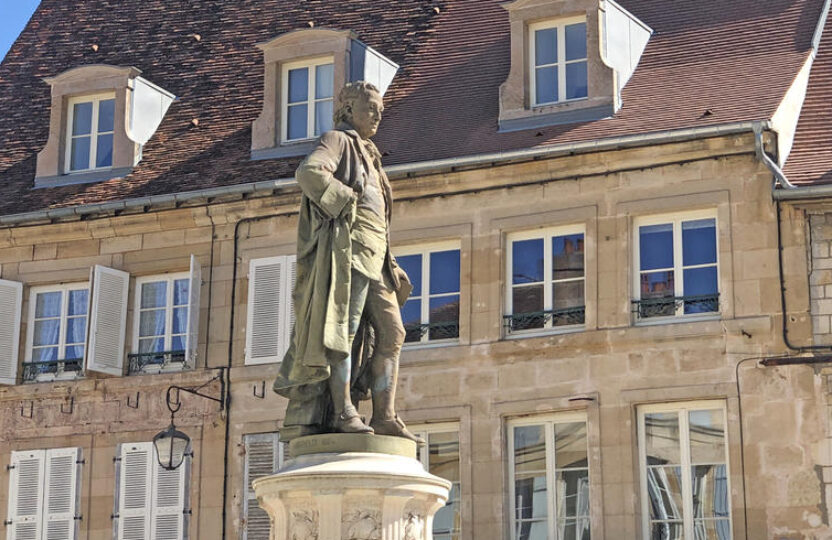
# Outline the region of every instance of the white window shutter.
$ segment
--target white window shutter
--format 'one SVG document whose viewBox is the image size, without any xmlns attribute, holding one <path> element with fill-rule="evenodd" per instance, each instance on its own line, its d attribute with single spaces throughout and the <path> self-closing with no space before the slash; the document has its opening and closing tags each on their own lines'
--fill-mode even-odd
<svg viewBox="0 0 832 540">
<path fill-rule="evenodd" d="M 43 524 L 45 535 L 41 537 L 47 540 L 74 540 L 77 536 L 77 523 L 76 518 L 80 493 L 79 486 L 79 473 L 81 457 L 81 448 L 75 448 L 47 449 L 45 460 L 45 498 Z"/>
<path fill-rule="evenodd" d="M 190 263 L 189 304 L 188 315 L 188 326 L 186 340 L 186 363 L 191 367 L 195 367 L 197 355 L 199 318 L 201 279 L 201 267 L 195 256 L 191 254 Z"/>
<path fill-rule="evenodd" d="M 93 270 L 93 276 L 91 286 L 91 307 L 89 319 L 88 344 L 86 355 L 86 369 L 118 376 L 123 374 L 124 366 L 129 273 L 96 265 Z"/>
<path fill-rule="evenodd" d="M 286 257 L 273 257 L 250 260 L 246 340 L 246 365 L 271 363 L 280 361 L 281 334 L 283 329 L 284 305 L 284 285 L 286 273 Z"/>
<path fill-rule="evenodd" d="M 117 474 L 118 484 L 116 505 L 118 520 L 116 527 L 117 535 L 117 540 L 143 540 L 150 537 L 150 509 L 152 497 L 151 492 L 153 480 L 153 462 L 154 458 L 152 442 L 122 444 L 120 448 Z"/>
<path fill-rule="evenodd" d="M 286 313 L 284 317 L 286 324 L 282 334 L 282 342 L 279 356 L 281 361 L 291 343 L 292 331 L 295 323 L 294 300 L 293 295 L 296 278 L 297 269 L 296 256 L 287 256 L 287 264 L 289 271 L 287 272 L 285 288 L 286 304 Z"/>
<path fill-rule="evenodd" d="M 0 384 L 15 385 L 17 378 L 19 343 L 23 289 L 22 283 L 0 280 Z"/>
<path fill-rule="evenodd" d="M 187 489 L 190 466 L 190 460 L 186 457 L 181 466 L 172 471 L 162 468 L 154 456 L 153 497 L 153 502 L 151 516 L 151 537 L 155 540 L 183 540 L 187 538 L 185 514 L 186 509 Z"/>
<path fill-rule="evenodd" d="M 245 436 L 245 480 L 246 484 L 245 523 L 243 540 L 270 540 L 270 517 L 259 505 L 254 491 L 251 484 L 254 479 L 273 474 L 277 471 L 283 460 L 282 448 L 277 431 L 272 433 L 253 434 Z"/>
<path fill-rule="evenodd" d="M 41 450 L 17 452 L 11 452 L 8 510 L 8 520 L 11 522 L 8 526 L 7 540 L 40 540 L 42 535 L 43 478 L 45 451 Z"/>
</svg>

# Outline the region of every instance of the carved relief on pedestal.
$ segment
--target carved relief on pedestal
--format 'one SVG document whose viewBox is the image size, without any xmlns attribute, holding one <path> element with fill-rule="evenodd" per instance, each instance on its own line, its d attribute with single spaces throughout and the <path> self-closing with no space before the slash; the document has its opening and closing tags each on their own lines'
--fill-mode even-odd
<svg viewBox="0 0 832 540">
<path fill-rule="evenodd" d="M 404 535 L 403 540 L 422 540 L 424 537 L 425 519 L 422 515 L 412 512 L 408 512 L 404 518 Z"/>
<path fill-rule="evenodd" d="M 381 513 L 373 510 L 354 509 L 344 513 L 342 521 L 342 540 L 381 540 L 382 530 L 382 522 Z"/>
<path fill-rule="evenodd" d="M 311 509 L 294 509 L 290 512 L 289 535 L 289 540 L 318 540 L 318 511 Z"/>
</svg>

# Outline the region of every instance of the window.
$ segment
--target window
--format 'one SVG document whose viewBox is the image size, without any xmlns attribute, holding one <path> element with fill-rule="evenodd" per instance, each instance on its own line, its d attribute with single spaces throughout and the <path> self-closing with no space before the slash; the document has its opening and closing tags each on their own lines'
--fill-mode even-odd
<svg viewBox="0 0 832 540">
<path fill-rule="evenodd" d="M 296 256 L 281 256 L 250 260 L 249 277 L 246 340 L 246 365 L 262 364 L 280 362 L 289 347 L 294 320 L 294 308 L 292 299 L 296 270 Z"/>
<path fill-rule="evenodd" d="M 78 538 L 78 532 L 80 485 L 81 447 L 43 450 L 17 451 L 11 453 L 9 481 L 8 516 L 6 524 L 9 539 L 44 540 L 60 539 L 71 540 Z"/>
<path fill-rule="evenodd" d="M 580 226 L 542 231 L 532 231 L 509 235 L 508 240 L 507 274 L 510 278 L 506 299 L 507 314 L 504 318 L 507 334 L 526 330 L 582 326 L 585 321 L 585 282 L 584 231 Z"/>
<path fill-rule="evenodd" d="M 246 496 L 244 502 L 244 531 L 243 540 L 270 540 L 270 519 L 266 511 L 259 506 L 255 493 L 252 487 L 252 481 L 258 478 L 271 475 L 278 471 L 284 460 L 286 443 L 279 442 L 279 432 L 249 434 L 244 436 L 245 454 L 245 490 Z"/>
<path fill-rule="evenodd" d="M 114 509 L 114 531 L 116 540 L 130 540 L 140 538 L 159 538 L 187 540 L 188 534 L 190 464 L 190 456 L 186 456 L 181 466 L 175 470 L 165 470 L 159 464 L 152 442 L 120 444 L 116 460 L 116 471 L 117 487 Z"/>
<path fill-rule="evenodd" d="M 635 250 L 638 269 L 634 286 L 634 313 L 638 319 L 685 316 L 714 313 L 719 311 L 718 252 L 715 212 L 685 213 L 680 216 L 661 216 L 638 219 L 635 225 Z"/>
<path fill-rule="evenodd" d="M 458 244 L 444 244 L 410 250 L 402 250 L 396 259 L 398 263 L 407 273 L 413 286 L 411 294 L 401 311 L 403 323 L 406 331 L 405 343 L 424 343 L 442 340 L 453 340 L 459 338 L 460 292 L 460 252 Z"/>
<path fill-rule="evenodd" d="M 195 362 L 199 316 L 199 296 L 201 284 L 201 269 L 195 257 L 191 256 L 190 273 L 184 273 L 145 277 L 136 279 L 136 288 L 134 318 L 134 353 L 130 355 L 129 373 L 135 373 L 193 367 Z"/>
<path fill-rule="evenodd" d="M 587 98 L 588 94 L 587 63 L 587 39 L 585 18 L 562 21 L 544 22 L 530 25 L 529 30 L 530 43 L 529 47 L 531 64 L 530 69 L 532 106 L 545 105 L 564 101 Z"/>
<path fill-rule="evenodd" d="M 82 371 L 85 356 L 87 321 L 89 302 L 89 283 L 33 288 L 30 293 L 28 327 L 27 360 L 24 364 L 24 381 L 50 380 L 57 378 L 74 377 Z"/>
<path fill-rule="evenodd" d="M 722 403 L 695 402 L 686 404 L 644 406 L 639 409 L 639 435 L 643 526 L 645 539 L 656 538 L 676 539 L 687 538 L 726 540 L 731 539 L 731 525 L 728 472 L 725 408 Z"/>
<path fill-rule="evenodd" d="M 289 142 L 317 137 L 332 128 L 333 117 L 334 65 L 331 57 L 309 61 L 285 64 L 282 69 L 283 91 L 283 140 Z"/>
<path fill-rule="evenodd" d="M 565 413 L 543 418 L 529 418 L 513 421 L 509 424 L 510 490 L 511 502 L 511 540 L 590 540 L 590 484 L 587 453 L 587 441 L 586 418 L 583 413 Z"/>
<path fill-rule="evenodd" d="M 66 172 L 76 172 L 111 167 L 113 163 L 113 141 L 115 121 L 115 98 L 111 95 L 69 99 L 69 105 L 66 144 Z"/>
<path fill-rule="evenodd" d="M 460 469 L 459 430 L 457 424 L 442 423 L 412 428 L 414 433 L 424 438 L 427 443 L 425 447 L 418 447 L 417 456 L 427 472 L 448 480 L 452 485 L 449 497 L 444 507 L 440 508 L 434 516 L 433 525 L 433 540 L 459 540 L 461 536 L 461 486 Z"/>
</svg>

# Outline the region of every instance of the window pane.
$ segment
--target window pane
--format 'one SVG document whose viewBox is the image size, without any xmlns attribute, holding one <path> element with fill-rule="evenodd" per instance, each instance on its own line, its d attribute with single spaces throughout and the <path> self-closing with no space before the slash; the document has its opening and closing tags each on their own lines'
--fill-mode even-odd
<svg viewBox="0 0 832 540">
<path fill-rule="evenodd" d="M 318 136 L 332 129 L 333 119 L 333 101 L 331 100 L 316 102 L 315 107 L 315 128 L 314 135 Z"/>
<path fill-rule="evenodd" d="M 320 65 L 316 67 L 316 86 L 315 99 L 321 99 L 333 97 L 334 87 L 334 64 L 328 64 L 324 65 Z"/>
<path fill-rule="evenodd" d="M 54 345 L 59 344 L 60 320 L 58 319 L 49 319 L 36 321 L 34 322 L 33 346 Z"/>
<path fill-rule="evenodd" d="M 172 334 L 184 334 L 187 332 L 188 320 L 188 307 L 178 307 L 173 309 Z"/>
<path fill-rule="evenodd" d="M 558 310 L 584 306 L 584 280 L 578 280 L 580 281 L 560 282 L 553 284 L 553 309 Z"/>
<path fill-rule="evenodd" d="M 99 135 L 97 139 L 96 162 L 95 167 L 108 167 L 112 166 L 113 138 L 113 134 L 108 134 L 104 135 Z"/>
<path fill-rule="evenodd" d="M 158 282 L 142 283 L 141 290 L 141 308 L 147 308 L 162 307 L 166 306 L 166 295 L 167 283 L 163 281 Z"/>
<path fill-rule="evenodd" d="M 680 438 L 678 413 L 674 412 L 654 413 L 646 414 L 644 418 L 645 438 L 647 465 L 679 464 L 681 460 L 680 455 Z"/>
<path fill-rule="evenodd" d="M 441 477 L 452 482 L 459 482 L 460 478 L 459 467 L 459 438 L 457 432 L 447 432 L 445 433 L 431 433 L 429 436 L 429 465 L 428 469 L 430 473 Z"/>
<path fill-rule="evenodd" d="M 640 240 L 640 270 L 648 270 L 673 267 L 673 241 L 672 224 L 662 224 L 658 225 L 643 226 L 639 228 Z"/>
<path fill-rule="evenodd" d="M 517 474 L 515 477 L 515 493 L 514 491 L 516 516 L 518 519 L 541 518 L 545 518 L 548 514 L 547 506 L 548 502 L 546 480 L 545 474 L 532 475 L 530 474 Z"/>
<path fill-rule="evenodd" d="M 549 540 L 547 523 L 544 521 L 527 521 L 516 524 L 516 540 Z"/>
<path fill-rule="evenodd" d="M 81 315 L 86 315 L 88 308 L 88 292 L 87 288 L 82 290 L 77 290 L 69 291 L 68 296 L 69 296 L 68 305 L 68 316 Z"/>
<path fill-rule="evenodd" d="M 430 306 L 429 321 L 431 324 L 444 323 L 449 323 L 430 328 L 429 339 L 451 339 L 459 337 L 459 295 L 454 295 L 430 299 Z"/>
<path fill-rule="evenodd" d="M 726 519 L 719 520 L 694 520 L 694 538 L 697 540 L 701 539 L 714 540 L 730 540 L 731 536 L 730 529 L 730 520 Z"/>
<path fill-rule="evenodd" d="M 66 343 L 71 344 L 84 343 L 86 335 L 86 317 L 76 317 L 67 319 Z"/>
<path fill-rule="evenodd" d="M 308 101 L 309 95 L 308 87 L 309 77 L 308 68 L 304 67 L 304 68 L 289 70 L 288 83 L 288 103 L 295 103 Z"/>
<path fill-rule="evenodd" d="M 35 316 L 36 318 L 59 317 L 61 313 L 61 306 L 62 294 L 59 290 L 55 292 L 41 293 L 36 294 L 36 305 Z"/>
<path fill-rule="evenodd" d="M 557 469 L 581 467 L 587 467 L 587 449 L 586 426 L 585 422 L 572 422 L 574 423 L 555 424 L 555 457 Z"/>
<path fill-rule="evenodd" d="M 536 80 L 535 81 L 535 104 L 541 104 L 557 102 L 559 98 L 558 93 L 558 69 L 555 65 L 550 67 L 538 68 L 535 71 Z"/>
<path fill-rule="evenodd" d="M 698 411 L 689 411 L 690 447 L 691 464 L 704 464 L 723 463 L 725 459 L 725 437 L 724 416 L 722 410 L 700 410 Z"/>
<path fill-rule="evenodd" d="M 407 274 L 413 287 L 412 296 L 421 296 L 422 288 L 422 255 L 417 254 L 397 257 L 396 260 L 398 264 Z"/>
<path fill-rule="evenodd" d="M 430 279 L 429 284 L 430 290 L 430 294 L 437 294 L 459 292 L 460 288 L 460 254 L 459 250 L 448 250 L 450 251 L 435 252 L 430 254 Z"/>
<path fill-rule="evenodd" d="M 728 483 L 725 465 L 699 465 L 691 468 L 692 480 L 693 514 L 695 518 L 725 518 L 729 517 Z"/>
<path fill-rule="evenodd" d="M 651 540 L 683 540 L 684 536 L 683 531 L 683 526 L 681 522 L 666 522 L 664 523 L 653 523 L 651 526 Z"/>
<path fill-rule="evenodd" d="M 535 33 L 535 65 L 538 66 L 557 63 L 558 59 L 557 46 L 557 28 L 547 28 L 549 29 L 537 30 Z"/>
<path fill-rule="evenodd" d="M 552 279 L 556 280 L 561 279 L 584 277 L 584 234 L 576 234 L 574 235 L 552 237 Z"/>
<path fill-rule="evenodd" d="M 164 338 L 151 338 L 149 339 L 139 339 L 139 353 L 164 352 Z"/>
<path fill-rule="evenodd" d="M 682 467 L 664 466 L 662 467 L 647 467 L 647 489 L 649 494 L 650 508 L 650 516 L 652 520 L 681 520 L 683 516 L 682 489 Z"/>
<path fill-rule="evenodd" d="M 139 336 L 163 336 L 165 333 L 165 309 L 158 309 L 156 310 L 142 311 L 140 314 L 140 325 Z"/>
<path fill-rule="evenodd" d="M 512 283 L 517 284 L 542 282 L 544 278 L 543 276 L 544 260 L 544 246 L 543 239 L 532 239 L 530 240 L 516 241 L 512 243 Z"/>
<path fill-rule="evenodd" d="M 544 435 L 545 431 L 543 425 L 534 425 L 532 426 L 518 426 L 513 428 L 514 448 L 514 465 L 516 473 L 527 472 L 546 472 L 545 446 Z"/>
<path fill-rule="evenodd" d="M 307 104 L 291 106 L 288 109 L 288 139 L 302 139 L 307 137 Z"/>
<path fill-rule="evenodd" d="M 417 342 L 421 340 L 421 300 L 417 299 L 411 299 L 406 302 L 401 311 L 402 321 L 405 327 L 406 335 L 405 342 Z"/>
<path fill-rule="evenodd" d="M 77 138 L 73 138 L 71 144 L 70 170 L 81 170 L 89 168 L 90 164 L 90 147 L 91 141 L 90 137 L 81 137 Z"/>
<path fill-rule="evenodd" d="M 174 292 L 173 305 L 178 306 L 188 305 L 190 301 L 189 294 L 189 287 L 190 279 L 180 279 L 174 281 L 173 286 Z"/>
<path fill-rule="evenodd" d="M 79 345 L 67 346 L 64 360 L 70 360 L 83 359 L 84 355 L 84 350 L 85 348 L 83 344 Z"/>
<path fill-rule="evenodd" d="M 687 221 L 682 223 L 682 233 L 683 263 L 685 266 L 694 265 L 716 263 L 716 236 L 715 219 L 702 219 L 704 220 Z"/>
<path fill-rule="evenodd" d="M 75 103 L 73 109 L 73 116 L 72 135 L 85 135 L 91 133 L 92 117 L 92 102 L 85 102 L 83 103 Z"/>
<path fill-rule="evenodd" d="M 58 347 L 49 347 L 47 348 L 39 348 L 33 349 L 32 354 L 32 362 L 42 362 L 53 361 L 58 360 Z"/>
<path fill-rule="evenodd" d="M 713 298 L 709 298 L 685 302 L 685 313 L 702 313 L 719 311 L 718 300 L 714 297 L 718 293 L 717 274 L 717 267 L 712 267 L 683 270 L 684 280 L 684 296 L 710 296 Z"/>
<path fill-rule="evenodd" d="M 586 23 L 580 23 L 565 26 L 566 58 L 567 61 L 582 59 L 587 57 Z"/>
<path fill-rule="evenodd" d="M 585 61 L 572 63 L 566 65 L 566 99 L 578 99 L 588 97 L 588 87 L 587 64 Z"/>
<path fill-rule="evenodd" d="M 588 471 L 584 469 L 577 470 L 558 471 L 555 476 L 557 499 L 557 516 L 561 519 L 589 516 L 589 482 Z"/>
<path fill-rule="evenodd" d="M 173 336 L 171 342 L 171 351 L 184 351 L 186 346 L 186 336 Z"/>
<path fill-rule="evenodd" d="M 647 299 L 654 298 L 675 297 L 674 271 L 663 271 L 661 272 L 643 273 L 641 276 L 641 299 Z"/>
<path fill-rule="evenodd" d="M 114 131 L 115 101 L 114 99 L 100 100 L 99 105 L 98 132 L 109 132 Z"/>
<path fill-rule="evenodd" d="M 590 523 L 588 518 L 582 519 L 558 520 L 557 524 L 558 532 L 558 538 L 563 539 L 590 540 Z"/>
<path fill-rule="evenodd" d="M 543 285 L 535 285 L 531 286 L 515 287 L 512 290 L 512 300 L 513 314 L 533 313 L 543 311 Z"/>
</svg>

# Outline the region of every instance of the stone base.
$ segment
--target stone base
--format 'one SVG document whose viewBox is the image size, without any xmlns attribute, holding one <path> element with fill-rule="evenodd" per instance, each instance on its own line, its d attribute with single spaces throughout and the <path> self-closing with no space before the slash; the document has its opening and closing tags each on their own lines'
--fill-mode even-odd
<svg viewBox="0 0 832 540">
<path fill-rule="evenodd" d="M 451 483 L 427 473 L 418 460 L 407 455 L 374 452 L 318 453 L 304 454 L 303 450 L 324 446 L 334 448 L 343 445 L 350 449 L 368 443 L 378 448 L 388 444 L 405 454 L 411 449 L 401 450 L 399 441 L 410 442 L 399 438 L 361 435 L 340 441 L 341 435 L 327 435 L 325 440 L 303 442 L 306 437 L 293 441 L 297 457 L 288 460 L 278 474 L 254 480 L 253 486 L 260 504 L 272 519 L 272 540 L 432 540 L 433 515 L 446 503 Z"/>
</svg>

